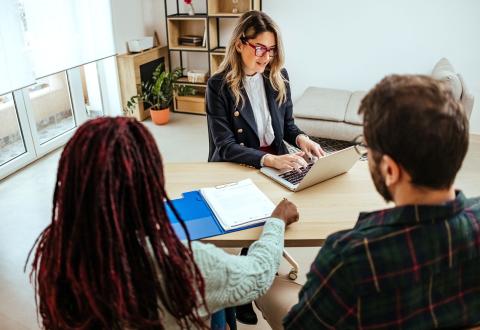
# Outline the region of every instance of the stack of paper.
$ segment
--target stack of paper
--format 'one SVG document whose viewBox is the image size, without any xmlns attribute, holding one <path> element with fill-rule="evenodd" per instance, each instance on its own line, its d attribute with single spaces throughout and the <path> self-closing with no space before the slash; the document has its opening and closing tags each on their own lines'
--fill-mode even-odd
<svg viewBox="0 0 480 330">
<path fill-rule="evenodd" d="M 215 187 L 200 189 L 202 195 L 215 215 L 218 221 L 224 230 L 231 230 L 243 226 L 252 225 L 256 223 L 264 222 L 266 218 L 270 217 L 275 206 L 269 198 L 253 183 L 251 179 L 247 179 L 238 182 Z"/>
</svg>

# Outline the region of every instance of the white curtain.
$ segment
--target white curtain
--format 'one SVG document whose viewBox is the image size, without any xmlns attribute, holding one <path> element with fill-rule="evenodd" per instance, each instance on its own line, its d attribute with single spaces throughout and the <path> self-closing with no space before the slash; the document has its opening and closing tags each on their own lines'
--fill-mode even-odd
<svg viewBox="0 0 480 330">
<path fill-rule="evenodd" d="M 34 83 L 35 79 L 114 55 L 115 51 L 113 36 L 110 0 L 0 0 L 0 95 L 18 89 Z"/>
<path fill-rule="evenodd" d="M 26 25 L 25 29 L 27 41 L 30 47 L 35 77 L 41 77 L 103 58 L 115 55 L 115 50 L 113 36 L 110 0 L 17 0 L 24 5 Z"/>
<path fill-rule="evenodd" d="M 21 18 L 17 1 L 13 0 L 0 0 L 0 95 L 13 91 L 34 83 L 34 76 L 31 64 L 28 57 L 28 50 L 25 43 L 21 22 Z"/>
</svg>

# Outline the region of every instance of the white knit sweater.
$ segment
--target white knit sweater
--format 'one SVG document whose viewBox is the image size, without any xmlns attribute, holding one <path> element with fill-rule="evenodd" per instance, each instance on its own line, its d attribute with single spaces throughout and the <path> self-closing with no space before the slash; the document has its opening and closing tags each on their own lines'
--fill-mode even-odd
<svg viewBox="0 0 480 330">
<path fill-rule="evenodd" d="M 237 256 L 229 254 L 211 244 L 206 244 L 199 242 L 191 242 L 195 261 L 201 272 L 205 282 L 205 297 L 208 308 L 211 313 L 227 307 L 241 305 L 252 301 L 265 293 L 271 285 L 280 263 L 284 245 L 284 236 L 285 224 L 282 220 L 271 218 L 265 224 L 261 237 L 249 247 L 248 256 Z M 178 329 L 176 321 L 172 316 L 165 312 L 165 329 Z M 201 315 L 207 319 L 208 315 L 205 310 L 200 310 Z"/>
</svg>

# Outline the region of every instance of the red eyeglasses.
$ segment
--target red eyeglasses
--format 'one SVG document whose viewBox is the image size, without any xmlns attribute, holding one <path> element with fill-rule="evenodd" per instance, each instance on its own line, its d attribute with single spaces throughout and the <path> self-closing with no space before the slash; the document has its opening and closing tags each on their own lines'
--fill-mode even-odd
<svg viewBox="0 0 480 330">
<path fill-rule="evenodd" d="M 275 46 L 269 48 L 265 46 L 261 45 L 256 45 L 252 44 L 247 40 L 246 40 L 243 42 L 249 45 L 249 46 L 255 50 L 255 54 L 257 57 L 261 57 L 265 55 L 266 52 L 268 52 L 270 57 L 272 57 L 276 56 L 277 51 Z"/>
</svg>

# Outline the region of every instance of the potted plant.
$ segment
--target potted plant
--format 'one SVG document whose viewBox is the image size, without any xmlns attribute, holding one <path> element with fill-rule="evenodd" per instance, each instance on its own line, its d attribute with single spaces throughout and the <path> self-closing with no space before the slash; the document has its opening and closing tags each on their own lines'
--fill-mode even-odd
<svg viewBox="0 0 480 330">
<path fill-rule="evenodd" d="M 153 73 L 151 81 L 143 82 L 141 84 L 141 93 L 131 97 L 127 104 L 127 110 L 129 113 L 138 102 L 142 102 L 149 107 L 153 123 L 160 125 L 168 123 L 169 119 L 169 109 L 172 103 L 175 88 L 174 84 L 182 75 L 182 69 L 178 68 L 171 72 L 166 72 L 164 69 L 164 64 L 162 63 L 157 67 Z"/>
<path fill-rule="evenodd" d="M 177 89 L 176 90 L 178 96 L 195 96 L 196 94 L 196 90 L 194 87 L 186 85 L 179 85 Z"/>
</svg>

